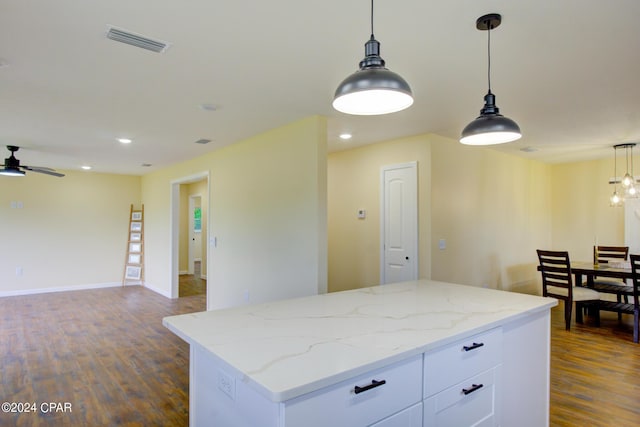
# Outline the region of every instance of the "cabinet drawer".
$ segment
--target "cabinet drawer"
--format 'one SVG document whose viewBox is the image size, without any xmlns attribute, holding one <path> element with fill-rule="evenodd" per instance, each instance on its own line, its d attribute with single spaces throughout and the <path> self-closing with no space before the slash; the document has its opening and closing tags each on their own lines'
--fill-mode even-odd
<svg viewBox="0 0 640 427">
<path fill-rule="evenodd" d="M 423 427 L 423 408 L 422 403 L 418 403 L 392 416 L 370 426 L 371 427 Z"/>
<path fill-rule="evenodd" d="M 496 426 L 498 417 L 496 406 L 498 400 L 496 396 L 496 385 L 500 370 L 496 367 L 453 386 L 429 398 L 424 401 L 424 425 L 436 427 L 465 427 Z"/>
<path fill-rule="evenodd" d="M 485 371 L 501 363 L 502 347 L 502 328 L 496 328 L 425 354 L 424 363 L 424 396 L 427 397 L 447 388 L 481 372 Z"/>
<path fill-rule="evenodd" d="M 367 426 L 372 424 L 421 401 L 422 397 L 422 354 L 409 359 L 342 382 L 333 386 L 284 402 L 284 427 L 314 427 L 341 426 L 350 427 Z M 373 384 L 374 379 L 379 385 Z"/>
</svg>

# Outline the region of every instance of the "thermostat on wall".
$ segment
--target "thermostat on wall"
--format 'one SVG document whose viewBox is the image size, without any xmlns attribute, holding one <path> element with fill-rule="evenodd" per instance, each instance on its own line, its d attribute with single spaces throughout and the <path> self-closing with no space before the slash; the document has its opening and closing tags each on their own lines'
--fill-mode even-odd
<svg viewBox="0 0 640 427">
<path fill-rule="evenodd" d="M 357 216 L 359 219 L 363 219 L 366 218 L 366 210 L 362 209 L 359 209 L 357 212 Z"/>
</svg>

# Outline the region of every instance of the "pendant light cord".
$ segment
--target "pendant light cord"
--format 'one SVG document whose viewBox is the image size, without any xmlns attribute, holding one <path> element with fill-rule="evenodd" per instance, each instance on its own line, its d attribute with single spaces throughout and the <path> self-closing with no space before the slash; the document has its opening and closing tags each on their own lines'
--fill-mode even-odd
<svg viewBox="0 0 640 427">
<path fill-rule="evenodd" d="M 373 40 L 374 36 L 374 24 L 373 19 L 374 13 L 374 0 L 371 0 L 371 18 L 370 22 L 371 26 L 371 37 Z"/>
<path fill-rule="evenodd" d="M 488 71 L 487 75 L 488 79 L 488 92 L 491 93 L 491 54 L 490 56 L 491 51 L 490 47 L 491 45 L 490 32 L 491 34 L 492 25 L 490 21 L 487 21 L 488 43 L 487 53 L 488 55 Z"/>
<path fill-rule="evenodd" d="M 633 181 L 632 180 L 632 185 L 635 185 L 636 182 L 635 177 L 633 166 L 633 145 L 631 145 L 630 148 L 630 153 L 631 173 Z"/>
<path fill-rule="evenodd" d="M 617 190 L 617 150 L 618 150 L 615 146 L 614 149 L 614 192 L 618 191 Z"/>
<path fill-rule="evenodd" d="M 625 146 L 625 167 L 626 175 L 630 174 L 629 173 L 629 155 L 628 157 L 629 147 L 627 146 Z"/>
</svg>

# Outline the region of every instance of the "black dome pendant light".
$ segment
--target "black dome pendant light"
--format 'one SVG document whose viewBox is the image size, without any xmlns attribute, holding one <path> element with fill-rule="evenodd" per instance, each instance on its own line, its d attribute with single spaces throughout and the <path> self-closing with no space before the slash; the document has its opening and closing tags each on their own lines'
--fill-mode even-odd
<svg viewBox="0 0 640 427">
<path fill-rule="evenodd" d="M 403 78 L 385 67 L 385 62 L 380 56 L 380 43 L 374 38 L 373 25 L 373 0 L 371 0 L 371 35 L 365 46 L 365 57 L 359 64 L 360 69 L 343 80 L 336 90 L 332 105 L 337 110 L 344 113 L 358 115 L 379 115 L 392 113 L 406 109 L 413 104 L 413 96 L 409 85 Z"/>
<path fill-rule="evenodd" d="M 464 128 L 461 135 L 460 142 L 467 145 L 489 145 L 500 144 L 514 141 L 522 137 L 521 132 L 519 127 L 516 122 L 498 113 L 499 109 L 495 104 L 495 96 L 491 91 L 491 65 L 490 34 L 491 30 L 499 26 L 501 22 L 501 15 L 496 13 L 491 13 L 478 18 L 476 22 L 476 29 L 488 32 L 488 92 L 484 98 L 485 104 L 478 117 Z"/>
</svg>

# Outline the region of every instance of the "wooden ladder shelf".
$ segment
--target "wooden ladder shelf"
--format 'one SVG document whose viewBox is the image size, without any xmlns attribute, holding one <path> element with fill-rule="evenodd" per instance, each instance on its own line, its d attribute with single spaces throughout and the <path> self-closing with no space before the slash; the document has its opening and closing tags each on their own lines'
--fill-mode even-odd
<svg viewBox="0 0 640 427">
<path fill-rule="evenodd" d="M 127 283 L 144 285 L 144 204 L 140 210 L 134 210 L 133 203 L 130 208 L 127 246 L 122 284 L 124 287 Z"/>
</svg>

